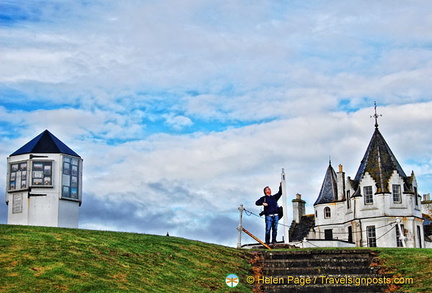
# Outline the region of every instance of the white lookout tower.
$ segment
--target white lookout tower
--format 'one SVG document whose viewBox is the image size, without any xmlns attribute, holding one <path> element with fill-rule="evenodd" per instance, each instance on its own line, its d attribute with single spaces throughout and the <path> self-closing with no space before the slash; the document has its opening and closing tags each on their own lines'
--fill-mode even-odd
<svg viewBox="0 0 432 293">
<path fill-rule="evenodd" d="M 46 130 L 13 153 L 7 159 L 8 166 L 7 171 L 6 200 L 8 207 L 8 224 L 78 228 L 79 207 L 82 200 L 82 158 L 47 130 Z"/>
</svg>

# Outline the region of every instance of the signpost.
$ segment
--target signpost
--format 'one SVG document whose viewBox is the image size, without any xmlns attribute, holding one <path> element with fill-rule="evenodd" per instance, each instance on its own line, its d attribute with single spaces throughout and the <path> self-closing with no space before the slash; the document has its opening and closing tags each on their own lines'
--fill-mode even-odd
<svg viewBox="0 0 432 293">
<path fill-rule="evenodd" d="M 288 218 L 287 207 L 287 203 L 286 205 L 287 200 L 286 189 L 286 184 L 284 168 L 282 168 L 281 176 L 282 188 L 282 205 L 284 213 L 283 221 L 284 235 L 284 243 L 288 245 L 289 239 Z"/>
</svg>

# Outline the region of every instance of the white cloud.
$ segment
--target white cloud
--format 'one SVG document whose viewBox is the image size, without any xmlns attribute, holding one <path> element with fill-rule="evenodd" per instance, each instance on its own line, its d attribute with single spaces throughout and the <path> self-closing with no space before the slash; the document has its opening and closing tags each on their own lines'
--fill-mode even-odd
<svg viewBox="0 0 432 293">
<path fill-rule="evenodd" d="M 126 2 L 106 1 L 47 3 L 32 2 L 25 7 L 11 0 L 5 4 L 18 8 L 19 15 L 0 28 L 0 134 L 0 155 L 6 156 L 47 128 L 84 158 L 84 199 L 82 217 L 82 227 L 135 231 L 165 234 L 167 229 L 178 236 L 198 238 L 233 245 L 236 231 L 222 225 L 234 225 L 238 215 L 237 206 L 242 203 L 252 210 L 265 184 L 277 189 L 281 167 L 287 172 L 289 197 L 301 192 L 310 206 L 315 201 L 330 155 L 334 165 L 343 164 L 348 176 L 354 176 L 373 131 L 373 101 L 378 101 L 381 131 L 407 174 L 413 169 L 418 177 L 421 192 L 431 192 L 431 142 L 429 132 L 431 105 L 431 15 L 428 1 L 402 2 L 387 1 L 370 3 L 329 1 L 277 3 L 279 2 L 187 1 L 136 1 Z M 262 222 L 258 219 L 246 218 L 252 232 L 262 233 Z M 204 232 L 211 227 L 223 234 L 215 236 Z M 161 223 L 153 222 L 148 215 L 163 218 Z M 4 179 L 0 186 L 4 191 Z"/>
<path fill-rule="evenodd" d="M 169 125 L 174 129 L 177 130 L 181 130 L 189 126 L 193 125 L 193 123 L 191 119 L 185 116 L 181 115 L 169 114 L 165 114 L 167 115 L 163 115 L 166 121 L 164 122 Z"/>
</svg>

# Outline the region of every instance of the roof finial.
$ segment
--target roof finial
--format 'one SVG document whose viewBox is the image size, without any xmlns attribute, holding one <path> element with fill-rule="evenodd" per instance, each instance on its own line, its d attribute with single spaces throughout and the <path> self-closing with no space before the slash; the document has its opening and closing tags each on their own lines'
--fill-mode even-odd
<svg viewBox="0 0 432 293">
<path fill-rule="evenodd" d="M 378 126 L 378 117 L 382 116 L 382 114 L 379 114 L 378 116 L 377 111 L 376 101 L 374 101 L 374 113 L 375 111 L 374 115 L 371 115 L 370 117 L 375 119 L 375 127 L 377 130 Z"/>
<path fill-rule="evenodd" d="M 329 164 L 331 167 L 331 156 L 329 156 Z"/>
</svg>

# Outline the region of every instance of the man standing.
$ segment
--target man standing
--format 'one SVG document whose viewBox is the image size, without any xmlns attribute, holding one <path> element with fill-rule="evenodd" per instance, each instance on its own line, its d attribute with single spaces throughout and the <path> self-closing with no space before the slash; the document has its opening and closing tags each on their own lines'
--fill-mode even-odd
<svg viewBox="0 0 432 293">
<path fill-rule="evenodd" d="M 279 190 L 277 194 L 271 195 L 271 190 L 269 186 L 266 186 L 263 191 L 264 191 L 264 196 L 263 196 L 255 202 L 257 206 L 264 206 L 265 222 L 266 226 L 265 231 L 265 243 L 268 244 L 270 243 L 270 234 L 272 231 L 272 244 L 276 243 L 277 231 L 278 222 L 279 218 L 278 213 L 278 206 L 277 202 L 282 194 L 282 181 L 279 186 Z"/>
</svg>

